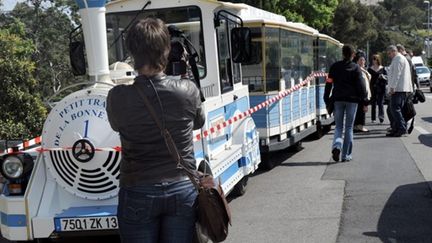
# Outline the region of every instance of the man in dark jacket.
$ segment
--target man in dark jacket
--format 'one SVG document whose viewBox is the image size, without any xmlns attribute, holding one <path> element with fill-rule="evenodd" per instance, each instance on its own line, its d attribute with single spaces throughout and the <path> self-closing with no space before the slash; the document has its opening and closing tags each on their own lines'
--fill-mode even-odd
<svg viewBox="0 0 432 243">
<path fill-rule="evenodd" d="M 205 119 L 197 86 L 191 80 L 169 80 L 163 72 L 167 64 L 167 60 L 170 49 L 170 35 L 162 20 L 149 18 L 134 23 L 127 33 L 126 44 L 133 57 L 135 68 L 139 73 L 133 85 L 119 85 L 110 90 L 107 99 L 107 110 L 109 121 L 113 130 L 119 132 L 122 148 L 122 156 L 120 168 L 120 186 L 118 210 L 119 228 L 122 242 L 179 242 L 190 243 L 192 239 L 196 219 L 193 205 L 197 194 L 196 190 L 184 171 L 177 167 L 177 163 L 170 154 L 160 130 L 150 114 L 138 92 L 138 87 L 144 92 L 159 117 L 171 134 L 186 167 L 193 170 L 196 168 L 193 147 L 193 130 L 203 127 Z"/>
<path fill-rule="evenodd" d="M 342 49 L 342 53 L 344 59 L 333 64 L 330 69 L 325 88 L 324 99 L 325 103 L 329 106 L 333 101 L 334 103 L 335 133 L 332 148 L 332 156 L 335 161 L 339 161 L 341 150 L 342 152 L 342 161 L 349 161 L 352 159 L 353 137 L 353 126 L 357 107 L 357 103 L 363 106 L 364 112 L 367 112 L 367 95 L 366 88 L 362 79 L 362 74 L 359 66 L 352 61 L 354 55 L 354 51 L 353 47 L 349 45 L 345 45 Z M 344 120 L 346 121 L 344 136 L 343 135 Z"/>
</svg>

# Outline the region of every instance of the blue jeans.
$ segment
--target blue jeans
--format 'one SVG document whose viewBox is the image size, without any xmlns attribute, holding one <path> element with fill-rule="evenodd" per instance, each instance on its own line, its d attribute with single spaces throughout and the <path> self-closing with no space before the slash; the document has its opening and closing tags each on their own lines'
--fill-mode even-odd
<svg viewBox="0 0 432 243">
<path fill-rule="evenodd" d="M 197 192 L 190 180 L 184 180 L 170 183 L 163 183 L 151 185 L 143 185 L 125 188 L 120 188 L 118 210 L 119 229 L 122 242 L 127 243 L 191 243 L 195 229 L 196 215 L 194 203 L 197 196 Z"/>
<path fill-rule="evenodd" d="M 334 107 L 334 111 L 335 129 L 333 142 L 332 149 L 336 148 L 342 151 L 342 160 L 348 160 L 352 159 L 353 137 L 353 131 L 354 121 L 356 114 L 357 107 L 357 103 L 346 102 L 336 101 Z M 344 119 L 345 121 L 345 127 L 344 138 L 342 138 L 344 125 Z"/>
<path fill-rule="evenodd" d="M 390 109 L 392 115 L 393 121 L 391 125 L 392 125 L 392 130 L 393 132 L 402 133 L 406 133 L 407 131 L 407 125 L 404 118 L 403 119 L 402 110 L 407 98 L 407 94 L 404 92 L 397 92 L 392 95 L 391 94 Z"/>
</svg>

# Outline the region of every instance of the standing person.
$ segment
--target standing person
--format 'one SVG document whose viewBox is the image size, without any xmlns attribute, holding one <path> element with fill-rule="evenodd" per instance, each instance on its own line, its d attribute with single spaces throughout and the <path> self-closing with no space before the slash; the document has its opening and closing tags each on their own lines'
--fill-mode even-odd
<svg viewBox="0 0 432 243">
<path fill-rule="evenodd" d="M 381 60 L 380 55 L 376 54 L 372 56 L 372 65 L 368 69 L 369 74 L 370 72 L 371 78 L 370 88 L 371 92 L 371 117 L 372 123 L 376 122 L 376 109 L 378 105 L 378 116 L 380 123 L 384 123 L 384 100 L 387 82 L 386 77 L 386 73 L 385 69 L 381 64 Z"/>
<path fill-rule="evenodd" d="M 390 99 L 390 111 L 392 119 L 391 126 L 391 130 L 385 135 L 393 137 L 401 137 L 407 133 L 407 126 L 402 114 L 402 109 L 404 105 L 407 98 L 407 94 L 413 92 L 412 82 L 411 75 L 410 66 L 408 61 L 402 54 L 398 52 L 397 47 L 391 44 L 387 49 L 388 56 L 392 59 L 388 74 L 388 84 Z"/>
<path fill-rule="evenodd" d="M 177 163 L 170 154 L 161 132 L 146 107 L 143 99 L 138 92 L 138 86 L 145 93 L 160 119 L 171 134 L 186 167 L 192 170 L 196 169 L 193 147 L 193 130 L 201 128 L 205 120 L 198 89 L 192 81 L 168 79 L 163 72 L 167 64 L 170 50 L 170 34 L 161 19 L 147 18 L 134 23 L 128 31 L 126 38 L 126 45 L 134 60 L 134 66 L 138 73 L 133 85 L 119 85 L 111 89 L 107 98 L 107 114 L 112 129 L 119 132 L 122 149 L 122 154 L 120 170 L 120 185 L 118 209 L 119 229 L 122 242 L 131 243 L 142 243 L 171 242 L 188 243 L 192 242 L 196 219 L 194 204 L 197 194 L 196 190 L 186 173 L 181 169 L 177 167 Z"/>
<path fill-rule="evenodd" d="M 409 64 L 411 76 L 411 82 L 412 80 L 413 89 L 415 86 L 418 90 L 420 87 L 420 86 L 417 79 L 417 75 L 415 67 L 413 63 L 412 62 L 412 51 L 408 52 L 406 50 L 404 46 L 400 44 L 397 44 L 396 46 L 398 50 L 398 52 L 402 54 L 407 60 Z"/>
<path fill-rule="evenodd" d="M 362 79 L 362 73 L 360 67 L 352 61 L 354 53 L 353 47 L 349 45 L 344 45 L 342 49 L 343 58 L 344 59 L 333 64 L 330 68 L 328 77 L 326 81 L 324 100 L 327 106 L 332 102 L 334 103 L 335 132 L 332 147 L 332 158 L 336 161 L 340 161 L 340 154 L 342 150 L 342 161 L 349 161 L 352 159 L 353 137 L 353 127 L 356 110 L 359 103 L 363 107 L 364 111 L 367 111 L 367 99 L 366 88 Z M 343 137 L 344 119 L 345 121 L 345 128 L 344 135 Z"/>
<path fill-rule="evenodd" d="M 367 99 L 369 102 L 371 95 L 370 86 L 370 82 L 371 76 L 367 71 L 365 68 L 366 60 L 364 52 L 359 51 L 356 54 L 353 61 L 359 65 L 360 67 L 363 79 L 364 85 L 366 87 L 367 95 Z M 358 104 L 357 108 L 356 115 L 354 123 L 354 132 L 368 132 L 368 129 L 365 128 L 366 115 L 366 111 L 364 111 L 364 107 L 362 105 L 363 100 Z"/>
</svg>

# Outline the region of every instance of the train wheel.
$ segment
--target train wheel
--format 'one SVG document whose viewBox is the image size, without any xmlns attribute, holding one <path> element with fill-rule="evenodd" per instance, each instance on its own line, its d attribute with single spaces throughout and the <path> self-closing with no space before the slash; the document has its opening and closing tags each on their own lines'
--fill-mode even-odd
<svg viewBox="0 0 432 243">
<path fill-rule="evenodd" d="M 248 181 L 248 176 L 245 176 L 235 185 L 231 193 L 232 193 L 232 195 L 236 196 L 236 197 L 244 195 L 246 192 L 247 185 Z"/>
<path fill-rule="evenodd" d="M 314 135 L 315 139 L 320 139 L 324 134 L 324 129 L 320 122 L 318 122 L 316 126 L 317 126 L 317 129 Z"/>
<path fill-rule="evenodd" d="M 302 150 L 303 149 L 302 145 L 302 141 L 300 141 L 296 143 L 292 146 L 295 152 L 298 152 Z"/>
<path fill-rule="evenodd" d="M 260 167 L 261 167 L 265 170 L 269 170 L 273 169 L 276 165 L 276 162 L 271 157 L 270 153 L 268 152 L 266 153 L 262 153 L 261 156 L 261 160 Z"/>
</svg>

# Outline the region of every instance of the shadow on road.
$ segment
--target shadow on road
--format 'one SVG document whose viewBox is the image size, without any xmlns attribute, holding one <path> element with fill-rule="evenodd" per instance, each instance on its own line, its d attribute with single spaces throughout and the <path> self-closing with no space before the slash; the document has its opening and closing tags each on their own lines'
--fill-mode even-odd
<svg viewBox="0 0 432 243">
<path fill-rule="evenodd" d="M 386 203 L 378 221 L 377 232 L 365 232 L 362 234 L 369 236 L 378 238 L 385 243 L 400 243 L 423 242 L 432 242 L 432 207 L 431 192 L 427 182 L 422 182 L 424 183 L 410 184 L 397 187 Z"/>
<path fill-rule="evenodd" d="M 432 123 L 432 117 L 422 117 L 422 121 L 423 120 L 427 122 Z"/>
<path fill-rule="evenodd" d="M 279 165 L 282 166 L 286 166 L 290 167 L 291 166 L 295 167 L 296 166 L 325 166 L 335 164 L 339 162 L 289 162 L 287 163 L 283 163 Z"/>
<path fill-rule="evenodd" d="M 421 136 L 420 134 L 418 138 L 419 140 L 422 144 L 427 146 L 432 147 L 432 134 L 426 134 L 428 135 L 422 134 Z"/>
</svg>

